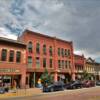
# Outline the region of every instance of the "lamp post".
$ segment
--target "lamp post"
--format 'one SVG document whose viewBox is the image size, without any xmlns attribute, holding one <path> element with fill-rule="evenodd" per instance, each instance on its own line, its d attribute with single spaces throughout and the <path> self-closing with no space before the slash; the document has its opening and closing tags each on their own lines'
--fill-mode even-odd
<svg viewBox="0 0 100 100">
<path fill-rule="evenodd" d="M 95 61 L 94 64 L 94 73 L 95 77 L 94 75 L 95 79 L 95 86 L 96 84 L 96 80 L 97 70 L 96 66 L 97 67 L 95 64 Z"/>
</svg>

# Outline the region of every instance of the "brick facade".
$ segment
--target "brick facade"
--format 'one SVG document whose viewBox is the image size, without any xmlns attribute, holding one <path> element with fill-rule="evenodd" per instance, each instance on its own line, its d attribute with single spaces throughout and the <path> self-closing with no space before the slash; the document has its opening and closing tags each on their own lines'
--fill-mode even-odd
<svg viewBox="0 0 100 100">
<path fill-rule="evenodd" d="M 11 81 L 10 79 L 11 82 L 9 83 L 10 85 L 11 83 L 12 87 L 15 79 L 17 84 L 18 83 L 17 85 L 19 85 L 19 87 L 23 88 L 25 87 L 26 69 L 26 45 L 18 42 L 17 41 L 9 40 L 11 39 L 0 38 L 0 78 L 11 77 Z M 16 57 L 17 51 L 21 53 L 20 63 L 19 61 L 17 64 L 16 60 Z M 3 57 L 2 53 L 4 49 L 5 50 L 7 51 L 6 56 L 6 58 L 4 62 L 2 59 L 2 55 Z M 13 61 L 8 60 L 10 59 L 10 51 L 13 51 L 14 53 L 12 60 Z M 20 77 L 19 79 L 16 77 Z M 2 82 L 3 80 L 0 79 Z M 7 83 L 2 84 L 4 85 Z"/>
<path fill-rule="evenodd" d="M 75 78 L 74 67 L 73 48 L 73 44 L 74 43 L 70 42 L 56 38 L 57 37 L 52 37 L 38 33 L 27 30 L 21 35 L 19 39 L 27 44 L 27 60 L 28 62 L 28 57 L 31 56 L 32 58 L 32 67 L 30 68 L 27 67 L 27 73 L 29 74 L 36 72 L 37 75 L 37 73 L 41 73 L 43 72 L 45 68 L 43 66 L 43 60 L 45 57 L 46 61 L 46 69 L 51 73 L 54 75 L 54 80 L 57 81 L 58 79 L 58 77 L 64 76 L 66 79 L 69 74 L 70 78 L 71 81 L 71 79 L 74 80 Z M 33 47 L 31 54 L 30 52 L 29 54 L 28 47 L 29 42 L 31 42 Z M 40 65 L 38 69 L 36 66 L 36 58 L 38 57 L 40 61 Z M 40 51 L 37 55 L 36 48 L 36 44 L 39 43 L 40 47 Z M 43 45 L 46 45 L 46 54 L 43 54 Z M 50 56 L 50 47 L 52 47 L 52 56 Z M 50 59 L 52 59 L 52 67 L 50 67 Z M 58 47 L 60 50 L 60 54 L 58 54 Z M 60 66 L 59 67 L 58 62 L 60 62 Z M 69 65 L 66 64 L 70 63 L 69 64 Z M 65 52 L 66 50 L 66 54 Z M 67 54 L 68 53 L 70 54 Z"/>
<path fill-rule="evenodd" d="M 74 54 L 74 59 L 75 69 L 76 79 L 82 78 L 82 74 L 85 69 L 85 60 L 84 55 L 78 55 Z"/>
<path fill-rule="evenodd" d="M 74 80 L 80 78 L 82 78 L 82 74 L 85 69 L 88 73 L 91 73 L 95 75 L 99 81 L 100 78 L 100 65 L 99 63 L 87 61 L 85 57 L 84 59 L 84 55 L 76 55 L 72 52 L 74 52 L 73 43 L 72 41 L 66 41 L 55 37 L 51 37 L 47 35 L 45 35 L 27 30 L 25 30 L 19 38 L 18 36 L 18 40 L 14 40 L 2 38 L 0 38 L 0 83 L 2 78 L 10 77 L 11 78 L 10 82 L 13 87 L 14 82 L 15 80 L 19 87 L 24 88 L 27 86 L 30 87 L 32 87 L 36 85 L 41 75 L 44 71 L 46 68 L 50 74 L 54 77 L 54 81 L 58 81 L 59 79 L 63 79 L 64 82 Z M 20 62 L 18 58 L 19 56 L 18 52 L 20 52 Z M 12 55 L 11 51 L 13 51 L 13 56 L 10 55 Z M 4 50 L 4 55 L 3 53 Z"/>
</svg>

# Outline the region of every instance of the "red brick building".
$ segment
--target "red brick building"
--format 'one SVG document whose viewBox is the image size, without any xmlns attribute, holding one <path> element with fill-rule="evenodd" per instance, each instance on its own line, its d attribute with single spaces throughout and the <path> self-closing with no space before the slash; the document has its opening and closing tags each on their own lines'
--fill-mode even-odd
<svg viewBox="0 0 100 100">
<path fill-rule="evenodd" d="M 26 45 L 24 43 L 9 39 L 5 38 L 1 38 L 0 36 L 0 85 L 6 86 L 4 85 L 10 86 L 12 87 L 16 85 L 17 86 L 23 88 L 25 87 L 26 73 Z"/>
<path fill-rule="evenodd" d="M 75 68 L 76 79 L 82 78 L 82 74 L 85 69 L 85 60 L 84 55 L 78 55 L 74 54 L 74 58 Z"/>
<path fill-rule="evenodd" d="M 27 30 L 26 29 L 20 37 L 19 36 L 20 41 L 23 41 L 26 45 L 27 43 L 27 52 L 26 56 L 27 60 L 27 79 L 26 77 L 27 84 L 29 84 L 31 88 L 32 84 L 31 84 L 33 80 L 34 84 L 36 84 L 41 75 L 44 71 L 45 67 L 54 77 L 54 80 L 57 81 L 59 77 L 64 79 L 64 81 L 67 80 L 75 79 L 74 62 L 73 48 L 73 44 L 74 43 L 70 42 L 56 38 L 57 37 L 52 37 L 38 33 Z"/>
</svg>

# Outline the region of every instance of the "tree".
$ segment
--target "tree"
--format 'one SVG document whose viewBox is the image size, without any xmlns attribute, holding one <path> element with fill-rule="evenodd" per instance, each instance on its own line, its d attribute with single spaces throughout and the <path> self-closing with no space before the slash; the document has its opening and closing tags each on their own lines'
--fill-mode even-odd
<svg viewBox="0 0 100 100">
<path fill-rule="evenodd" d="M 43 74 L 42 74 L 40 78 L 41 78 L 42 83 L 45 85 L 47 82 L 47 84 L 51 84 L 53 81 L 53 76 L 52 78 L 51 74 L 49 74 L 46 68 Z"/>
<path fill-rule="evenodd" d="M 91 78 L 91 74 L 87 73 L 86 69 L 84 72 L 83 70 L 83 80 L 89 80 Z"/>
</svg>

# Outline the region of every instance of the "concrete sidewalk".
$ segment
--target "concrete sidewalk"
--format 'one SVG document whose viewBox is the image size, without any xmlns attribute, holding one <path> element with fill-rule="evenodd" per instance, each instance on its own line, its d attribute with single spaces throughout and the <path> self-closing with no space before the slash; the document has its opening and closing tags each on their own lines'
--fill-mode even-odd
<svg viewBox="0 0 100 100">
<path fill-rule="evenodd" d="M 26 96 L 38 95 L 38 94 L 42 93 L 42 90 L 38 88 L 31 88 L 29 89 L 18 89 L 14 92 L 11 92 L 11 91 L 7 93 L 3 94 L 0 94 L 0 99 L 5 98 L 15 97 Z"/>
</svg>

